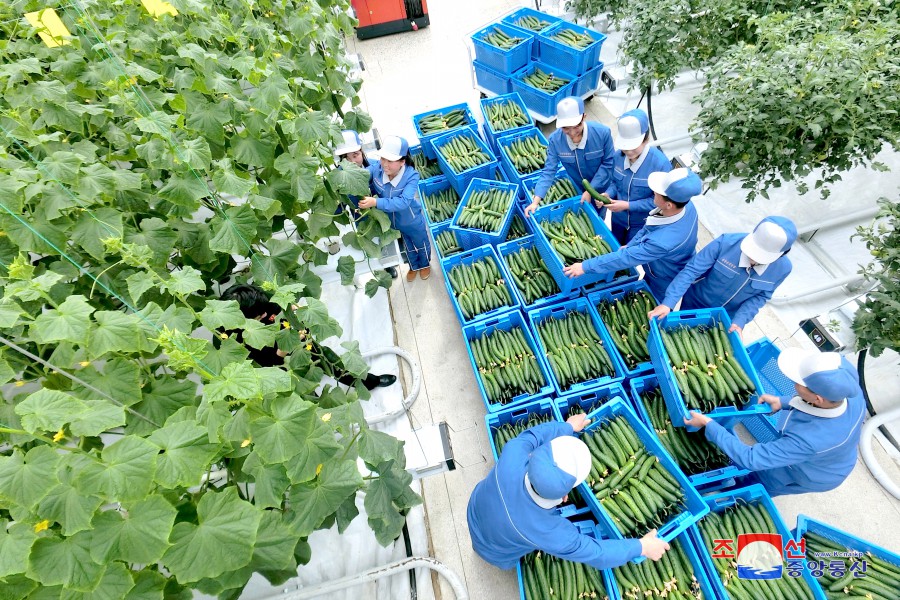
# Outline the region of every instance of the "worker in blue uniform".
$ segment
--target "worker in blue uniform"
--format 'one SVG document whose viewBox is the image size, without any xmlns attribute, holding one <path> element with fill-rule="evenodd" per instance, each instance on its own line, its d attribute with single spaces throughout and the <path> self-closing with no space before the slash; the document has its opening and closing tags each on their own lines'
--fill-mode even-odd
<svg viewBox="0 0 900 600">
<path fill-rule="evenodd" d="M 591 456 L 586 444 L 573 435 L 585 427 L 589 420 L 582 414 L 570 416 L 566 423 L 548 422 L 528 429 L 506 444 L 496 465 L 472 492 L 467 509 L 468 525 L 474 551 L 486 561 L 502 569 L 513 569 L 521 558 L 536 549 L 567 560 L 585 563 L 598 569 L 614 568 L 642 555 L 657 561 L 670 546 L 652 531 L 640 539 L 598 540 L 580 533 L 572 523 L 551 510 L 566 499 L 572 488 L 585 480 L 591 468 Z"/>
<path fill-rule="evenodd" d="M 786 256 L 797 236 L 797 229 L 793 222 L 782 216 L 771 216 L 763 219 L 750 234 L 724 234 L 715 239 L 692 258 L 667 288 L 663 301 L 649 313 L 649 318 L 666 316 L 682 298 L 681 310 L 724 307 L 733 321 L 729 331 L 741 334 L 743 329 L 754 317 L 792 270 L 791 260 Z"/>
<path fill-rule="evenodd" d="M 563 270 L 566 275 L 573 278 L 588 273 L 613 272 L 640 265 L 644 268 L 644 278 L 655 297 L 662 297 L 669 284 L 694 255 L 697 238 L 698 218 L 696 210 L 690 201 L 692 197 L 701 193 L 702 183 L 699 177 L 689 169 L 681 168 L 666 172 L 658 172 L 648 175 L 648 185 L 655 192 L 654 201 L 656 207 L 650 212 L 645 225 L 628 245 L 616 251 L 567 266 Z"/>
<path fill-rule="evenodd" d="M 367 167 L 371 175 L 370 188 L 373 194 L 360 200 L 358 205 L 360 209 L 377 208 L 387 213 L 390 218 L 392 226 L 400 232 L 410 268 L 406 276 L 407 281 L 413 281 L 418 274 L 424 281 L 430 277 L 431 242 L 428 234 L 421 203 L 418 197 L 418 186 L 419 176 L 414 168 L 409 152 L 408 142 L 403 138 L 395 136 L 388 136 L 384 139 L 380 153 L 380 161 Z"/>
<path fill-rule="evenodd" d="M 615 152 L 610 128 L 598 122 L 585 120 L 585 109 L 583 99 L 576 97 L 565 97 L 557 105 L 557 129 L 548 139 L 547 157 L 539 179 L 535 186 L 531 204 L 526 207 L 524 213 L 526 218 L 537 208 L 553 182 L 560 163 L 564 167 L 571 179 L 575 181 L 577 189 L 582 189 L 582 180 L 587 179 L 596 190 L 606 190 L 612 178 Z M 582 202 L 590 202 L 590 195 L 583 191 Z"/>
<path fill-rule="evenodd" d="M 685 424 L 692 427 L 705 427 L 705 437 L 718 446 L 739 467 L 753 471 L 772 496 L 829 491 L 839 486 L 850 474 L 857 461 L 857 449 L 866 408 L 856 369 L 838 353 L 788 348 L 778 357 L 778 366 L 782 373 L 795 383 L 796 397 L 762 395 L 758 401 L 768 403 L 774 412 L 789 411 L 780 421 L 780 436 L 772 441 L 748 445 L 707 416 L 692 411 L 690 419 L 685 419 Z"/>
<path fill-rule="evenodd" d="M 634 109 L 623 114 L 617 121 L 617 129 L 618 135 L 615 141 L 616 150 L 614 168 L 610 184 L 603 193 L 611 202 L 605 205 L 611 212 L 611 229 L 614 236 L 620 244 L 625 245 L 633 239 L 644 225 L 651 210 L 655 208 L 653 191 L 648 184 L 649 174 L 656 172 L 669 172 L 672 168 L 671 163 L 659 149 L 649 144 L 649 121 L 646 113 L 640 109 Z M 603 202 L 594 200 L 598 208 L 603 208 Z"/>
</svg>

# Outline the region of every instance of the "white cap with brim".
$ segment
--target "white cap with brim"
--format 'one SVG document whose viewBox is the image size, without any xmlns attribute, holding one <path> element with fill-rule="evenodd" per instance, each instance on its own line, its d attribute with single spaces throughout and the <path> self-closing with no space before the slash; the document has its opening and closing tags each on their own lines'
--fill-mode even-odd
<svg viewBox="0 0 900 600">
<path fill-rule="evenodd" d="M 578 125 L 582 120 L 585 112 L 584 103 L 582 99 L 578 97 L 566 97 L 559 101 L 557 105 L 557 118 L 556 125 L 557 129 L 565 127 L 572 127 Z"/>
<path fill-rule="evenodd" d="M 702 181 L 694 172 L 686 168 L 680 168 L 667 172 L 655 172 L 650 174 L 648 178 L 648 186 L 655 192 L 665 196 L 674 202 L 686 203 L 693 197 L 702 194 Z"/>
<path fill-rule="evenodd" d="M 649 129 L 649 122 L 645 112 L 639 109 L 626 112 L 622 115 L 617 122 L 617 128 L 618 136 L 615 141 L 615 149 L 624 151 L 633 150 L 639 147 L 643 142 Z"/>
<path fill-rule="evenodd" d="M 844 362 L 840 354 L 833 352 L 822 352 L 797 348 L 785 348 L 778 357 L 778 367 L 787 378 L 807 388 L 812 392 L 829 401 L 837 402 L 856 395 L 860 392 L 858 374 Z"/>
<path fill-rule="evenodd" d="M 386 136 L 383 141 L 382 146 L 379 152 L 379 157 L 392 161 L 396 161 L 404 159 L 408 153 L 409 147 L 407 142 L 404 138 L 396 136 Z"/>
<path fill-rule="evenodd" d="M 361 140 L 357 132 L 352 130 L 344 130 L 341 132 L 342 138 L 342 143 L 334 150 L 335 157 L 340 157 L 352 152 L 355 152 L 361 150 Z"/>
<path fill-rule="evenodd" d="M 742 252 L 755 262 L 759 264 L 769 264 L 775 261 L 790 249 L 797 236 L 796 226 L 791 221 L 783 217 L 767 217 L 757 225 L 755 229 L 742 240 L 740 247 Z"/>
<path fill-rule="evenodd" d="M 560 436 L 534 450 L 531 455 L 528 468 L 524 478 L 525 487 L 532 499 L 541 507 L 547 509 L 557 506 L 569 492 L 587 478 L 592 464 L 590 452 L 584 442 L 573 436 Z"/>
</svg>

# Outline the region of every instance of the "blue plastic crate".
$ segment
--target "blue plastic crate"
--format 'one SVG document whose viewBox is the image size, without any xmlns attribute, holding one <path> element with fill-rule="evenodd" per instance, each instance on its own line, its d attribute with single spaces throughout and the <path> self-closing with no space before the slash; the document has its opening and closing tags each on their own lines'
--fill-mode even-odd
<svg viewBox="0 0 900 600">
<path fill-rule="evenodd" d="M 510 26 L 500 22 L 491 24 L 478 31 L 471 36 L 475 51 L 475 60 L 488 67 L 503 74 L 509 75 L 526 66 L 531 59 L 534 40 L 536 33 Z M 497 29 L 511 38 L 521 38 L 522 41 L 508 49 L 503 49 L 487 42 L 486 37 Z"/>
<path fill-rule="evenodd" d="M 470 182 L 475 178 L 491 179 L 494 174 L 494 170 L 498 165 L 493 153 L 483 140 L 476 134 L 466 129 L 458 129 L 435 138 L 433 144 L 436 151 L 457 137 L 464 135 L 473 138 L 476 145 L 492 160 L 458 173 L 448 164 L 439 152 L 437 158 L 443 172 L 462 199 Z"/>
<path fill-rule="evenodd" d="M 514 28 L 530 33 L 535 34 L 551 29 L 563 20 L 558 17 L 554 16 L 527 7 L 523 7 L 502 18 L 501 22 L 506 24 Z M 546 27 L 536 32 L 521 26 L 516 25 L 516 21 L 523 16 L 533 16 L 542 20 L 548 23 Z M 531 58 L 535 60 L 539 59 L 539 45 L 536 41 L 532 46 L 532 51 Z"/>
<path fill-rule="evenodd" d="M 684 419 L 690 418 L 690 414 L 674 377 L 668 354 L 663 344 L 659 329 L 670 330 L 682 325 L 693 327 L 702 325 L 707 327 L 722 323 L 726 332 L 732 324 L 724 307 L 698 310 L 672 312 L 662 320 L 656 319 L 650 320 L 650 333 L 648 344 L 654 370 L 659 378 L 660 387 L 663 393 L 673 425 L 677 427 L 684 427 Z M 770 409 L 767 404 L 757 404 L 754 398 L 758 397 L 762 386 L 756 370 L 750 360 L 741 338 L 737 333 L 727 333 L 734 357 L 756 387 L 757 392 L 743 408 L 719 407 L 706 415 L 725 426 L 733 425 L 736 420 L 744 420 L 748 417 L 769 413 Z"/>
<path fill-rule="evenodd" d="M 423 150 L 421 144 L 413 146 L 409 148 L 410 157 L 414 157 L 420 154 L 423 154 Z M 428 178 L 422 178 L 420 173 L 420 183 L 426 181 L 431 181 L 439 177 L 443 177 L 443 173 L 441 170 L 438 174 Z M 426 157 L 427 161 L 428 160 L 434 161 L 434 158 L 429 159 Z M 439 170 L 441 165 L 437 164 Z"/>
<path fill-rule="evenodd" d="M 526 236 L 526 237 L 506 242 L 497 246 L 497 252 L 500 257 L 506 278 L 510 281 L 515 292 L 518 303 L 524 312 L 545 306 L 554 305 L 577 297 L 577 291 L 561 292 L 542 298 L 535 300 L 532 304 L 527 304 L 524 297 L 517 287 L 514 283 L 506 257 L 511 254 L 535 246 L 535 241 L 533 236 Z M 526 223 L 530 222 L 530 219 L 525 219 Z"/>
<path fill-rule="evenodd" d="M 794 383 L 781 372 L 777 365 L 777 360 L 781 350 L 767 338 L 760 338 L 746 347 L 751 362 L 756 368 L 765 393 L 782 396 L 795 394 Z M 743 424 L 758 442 L 765 442 L 772 441 L 780 437 L 781 426 L 787 415 L 787 411 L 780 411 L 774 415 L 762 414 L 743 420 Z"/>
<path fill-rule="evenodd" d="M 459 265 L 469 265 L 484 259 L 494 262 L 502 278 L 504 273 L 494 249 L 490 246 L 481 246 L 446 258 L 441 261 L 445 284 L 457 317 L 462 326 L 478 321 L 491 318 L 518 307 L 512 287 L 509 282 L 504 279 L 504 284 L 512 300 L 513 304 L 497 308 L 475 315 L 470 319 L 465 318 L 459 304 L 450 281 L 450 270 Z"/>
<path fill-rule="evenodd" d="M 421 179 L 418 184 L 418 191 L 419 197 L 428 226 L 432 227 L 443 224 L 449 224 L 453 217 L 440 221 L 436 221 L 429 212 L 426 204 L 425 197 L 432 195 L 451 188 L 450 181 L 445 177 L 441 176 L 422 181 Z"/>
<path fill-rule="evenodd" d="M 553 391 L 553 387 L 544 364 L 537 353 L 537 346 L 521 312 L 517 310 L 510 311 L 497 316 L 477 321 L 469 325 L 464 326 L 462 330 L 470 363 L 475 373 L 480 394 L 488 412 L 495 412 L 550 395 Z M 528 346 L 538 359 L 536 362 L 545 383 L 533 394 L 522 393 L 505 403 L 494 403 L 489 401 L 471 346 L 471 340 L 490 334 L 497 330 L 511 331 L 516 328 L 520 328 Z"/>
<path fill-rule="evenodd" d="M 791 534 L 771 498 L 763 486 L 756 484 L 712 495 L 702 497 L 712 512 L 721 512 L 738 502 L 747 503 L 760 503 L 770 516 L 775 525 L 777 532 L 767 532 L 781 535 L 783 545 L 792 539 Z M 705 542 L 699 527 L 693 532 L 695 542 L 701 562 L 718 597 L 724 600 L 730 600 L 731 596 L 727 592 L 727 588 L 723 586 L 715 568 L 713 560 L 734 560 L 721 558 L 713 559 L 711 555 L 712 551 Z M 815 600 L 826 600 L 826 597 L 804 564 L 802 578 L 809 587 Z M 754 531 L 742 532 L 736 533 L 768 533 Z M 737 551 L 737 539 L 732 547 Z"/>
<path fill-rule="evenodd" d="M 522 189 L 523 203 L 526 206 L 531 203 L 535 188 L 541 176 L 541 171 L 538 171 L 521 178 L 520 183 Z M 572 197 L 580 197 L 583 192 L 583 188 L 580 182 L 577 182 L 571 178 L 562 166 L 557 171 L 552 182 L 562 179 L 567 179 L 572 183 L 576 191 L 577 195 Z M 553 203 L 542 202 L 541 206 L 547 206 Z"/>
<path fill-rule="evenodd" d="M 504 242 L 510 227 L 515 206 L 518 188 L 516 184 L 488 179 L 473 179 L 462 196 L 456 212 L 451 221 L 451 228 L 456 232 L 457 238 L 462 244 L 464 248 L 469 249 L 484 245 L 496 245 Z M 474 193 L 486 190 L 498 190 L 511 194 L 511 199 L 498 231 L 494 232 L 486 232 L 461 226 L 458 223 L 463 211 Z"/>
<path fill-rule="evenodd" d="M 528 318 L 532 332 L 547 366 L 558 394 L 575 394 L 587 391 L 597 386 L 602 386 L 617 381 L 621 381 L 624 377 L 624 366 L 605 326 L 591 309 L 586 298 L 576 298 L 555 305 L 538 308 L 528 312 Z M 551 366 L 548 349 L 544 344 L 539 335 L 539 326 L 549 318 L 561 319 L 573 312 L 577 312 L 587 314 L 600 338 L 613 366 L 614 375 L 596 378 L 574 384 L 566 388 L 562 387 Z"/>
<path fill-rule="evenodd" d="M 497 445 L 494 438 L 494 430 L 503 425 L 516 425 L 527 421 L 534 415 L 542 417 L 549 416 L 550 420 L 558 420 L 556 410 L 554 412 L 553 401 L 547 397 L 492 413 L 485 415 L 485 423 L 492 452 L 495 462 L 499 459 L 500 453 L 497 449 Z"/>
<path fill-rule="evenodd" d="M 586 415 L 592 412 L 591 407 L 597 405 L 601 405 L 618 397 L 628 402 L 628 396 L 621 381 L 616 381 L 583 392 L 561 396 L 555 400 L 554 405 L 558 419 L 565 421 L 569 416 L 572 407 L 579 406 Z"/>
<path fill-rule="evenodd" d="M 695 546 L 690 532 L 693 526 L 691 526 L 681 533 L 675 538 L 683 550 L 692 568 L 690 574 L 694 576 L 699 585 L 703 600 L 717 600 L 713 585 L 703 567 L 702 561 Z M 609 571 L 610 587 L 610 600 L 629 600 L 636 596 L 626 596 L 619 587 L 615 577 L 615 568 Z"/>
<path fill-rule="evenodd" d="M 480 103 L 482 114 L 484 118 L 484 123 L 483 130 L 485 139 L 496 155 L 497 150 L 496 141 L 499 136 L 516 132 L 520 130 L 534 126 L 534 120 L 528 112 L 528 108 L 522 100 L 518 93 L 506 93 L 494 97 L 482 99 Z M 512 102 L 520 107 L 528 120 L 528 123 L 519 127 L 503 130 L 497 130 L 493 127 L 488 119 L 487 112 L 487 107 L 497 104 L 504 104 L 508 102 Z"/>
<path fill-rule="evenodd" d="M 724 489 L 735 485 L 738 477 L 742 477 L 747 475 L 751 472 L 732 464 L 725 467 L 693 475 L 687 477 L 696 488 L 708 491 L 712 488 L 717 489 Z M 646 391 L 658 388 L 658 380 L 656 375 L 651 374 L 631 379 L 628 382 L 632 403 L 639 417 L 651 430 L 655 429 L 649 415 L 642 404 L 640 396 Z"/>
<path fill-rule="evenodd" d="M 547 139 L 539 129 L 535 127 L 521 129 L 511 133 L 504 134 L 497 138 L 498 156 L 502 167 L 509 180 L 520 183 L 523 178 L 535 173 L 539 173 L 540 169 L 527 173 L 520 172 L 514 165 L 508 154 L 507 148 L 518 140 L 537 137 L 540 144 L 546 147 L 548 144 Z"/>
<path fill-rule="evenodd" d="M 604 301 L 617 302 L 623 297 L 630 293 L 643 291 L 649 293 L 655 302 L 659 303 L 647 285 L 644 281 L 635 281 L 594 292 L 588 295 L 588 299 L 592 308 L 596 313 L 598 318 L 603 319 L 598 308 L 599 304 Z M 652 365 L 650 360 L 639 363 L 633 368 L 629 368 L 623 356 L 623 365 L 625 369 L 625 376 L 629 378 L 634 377 L 652 370 Z M 615 334 L 607 323 L 611 335 Z"/>
<path fill-rule="evenodd" d="M 621 248 L 609 229 L 590 204 L 582 204 L 579 197 L 575 197 L 546 206 L 539 207 L 532 216 L 535 220 L 535 235 L 537 247 L 543 258 L 548 269 L 561 289 L 567 292 L 600 281 L 611 281 L 616 273 L 611 272 L 601 273 L 587 273 L 575 278 L 569 278 L 563 273 L 564 264 L 561 258 L 555 251 L 546 235 L 540 227 L 540 223 L 547 221 L 562 221 L 566 211 L 582 212 L 587 215 L 593 227 L 593 231 L 598 235 L 610 246 L 611 252 L 615 252 Z"/>
<path fill-rule="evenodd" d="M 605 64 L 601 61 L 596 66 L 576 78 L 572 94 L 574 96 L 583 97 L 593 93 L 599 88 L 601 73 Z"/>
<path fill-rule="evenodd" d="M 512 234 L 512 223 L 517 215 L 522 222 L 527 235 L 522 237 L 530 237 L 534 235 L 534 227 L 533 220 L 524 216 L 523 208 L 519 197 L 517 196 L 514 208 L 513 220 L 510 225 L 510 229 L 503 243 L 515 240 L 509 238 Z"/>
<path fill-rule="evenodd" d="M 450 132 L 458 131 L 460 129 L 467 129 L 473 132 L 478 138 L 478 125 L 467 104 L 462 103 L 417 114 L 412 117 L 414 128 L 425 156 L 430 159 L 436 159 L 437 155 L 432 142 L 437 138 Z M 458 108 L 464 109 L 466 117 L 466 123 L 457 128 L 426 134 L 422 132 L 419 126 L 419 122 L 430 115 L 447 113 Z M 445 166 L 441 165 L 441 169 L 446 174 Z"/>
<path fill-rule="evenodd" d="M 430 226 L 429 229 L 432 239 L 432 245 L 442 267 L 443 269 L 442 261 L 449 256 L 454 256 L 464 251 L 463 249 L 456 253 L 445 256 L 440 251 L 436 242 L 438 235 L 444 231 L 450 231 L 453 236 L 456 236 L 456 233 L 450 230 L 450 221 L 445 222 L 437 225 Z M 459 243 L 459 239 L 457 237 L 457 243 Z"/>
<path fill-rule="evenodd" d="M 658 458 L 660 463 L 675 479 L 684 492 L 684 502 L 687 508 L 681 514 L 673 518 L 658 529 L 658 536 L 666 541 L 670 541 L 709 512 L 709 507 L 655 436 L 638 417 L 628 402 L 624 398 L 612 400 L 588 416 L 592 420 L 585 430 L 590 432 L 601 423 L 620 415 L 624 417 L 648 452 Z M 620 539 L 625 538 L 619 531 L 586 482 L 579 486 L 579 492 L 591 508 L 599 523 L 610 538 Z M 642 562 L 644 557 L 640 557 L 633 562 Z"/>
<path fill-rule="evenodd" d="M 510 79 L 511 91 L 519 93 L 528 108 L 541 117 L 547 119 L 554 119 L 556 115 L 556 108 L 559 101 L 564 98 L 571 95 L 576 76 L 564 68 L 560 68 L 548 65 L 540 61 L 536 61 L 512 75 Z M 531 86 L 525 83 L 521 79 L 533 72 L 539 67 L 543 72 L 568 80 L 566 84 L 560 87 L 556 92 L 550 93 Z"/>
<path fill-rule="evenodd" d="M 607 37 L 603 34 L 566 21 L 562 21 L 552 28 L 542 32 L 536 37 L 539 48 L 539 54 L 542 62 L 552 67 L 561 68 L 577 76 L 582 75 L 595 68 L 599 60 L 602 45 Z M 583 49 L 577 49 L 557 41 L 551 37 L 559 32 L 566 29 L 590 36 L 595 41 Z"/>
<path fill-rule="evenodd" d="M 596 292 L 618 287 L 626 284 L 635 282 L 640 280 L 640 275 L 635 267 L 630 267 L 628 269 L 614 273 L 612 279 L 608 281 L 600 281 L 586 285 L 581 288 L 582 295 L 587 296 Z"/>
<path fill-rule="evenodd" d="M 496 94 L 508 94 L 511 90 L 510 76 L 502 73 L 476 60 L 474 60 L 473 67 L 478 87 L 482 88 L 488 92 Z"/>
</svg>

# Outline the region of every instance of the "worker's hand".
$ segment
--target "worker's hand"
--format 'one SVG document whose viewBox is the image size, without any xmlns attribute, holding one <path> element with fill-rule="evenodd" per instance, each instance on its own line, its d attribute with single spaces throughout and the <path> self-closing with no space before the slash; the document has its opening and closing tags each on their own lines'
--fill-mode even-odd
<svg viewBox="0 0 900 600">
<path fill-rule="evenodd" d="M 653 529 L 640 539 L 641 547 L 641 556 L 646 557 L 654 561 L 660 560 L 664 553 L 670 549 L 669 543 L 657 537 L 657 530 Z"/>
<path fill-rule="evenodd" d="M 667 316 L 671 312 L 671 308 L 665 305 L 660 304 L 648 313 L 648 319 L 652 319 L 655 317 L 661 319 Z"/>
<path fill-rule="evenodd" d="M 605 205 L 609 210 L 615 213 L 627 211 L 629 207 L 629 202 L 625 201 L 617 200 L 612 200 L 610 203 Z M 605 194 L 601 194 L 603 195 L 609 197 Z"/>
<path fill-rule="evenodd" d="M 526 218 L 532 215 L 535 210 L 539 207 L 541 200 L 542 199 L 536 196 L 532 196 L 532 201 L 529 205 L 524 208 L 524 215 Z"/>
<path fill-rule="evenodd" d="M 584 275 L 583 263 L 579 262 L 563 268 L 563 271 L 566 276 L 570 278 L 574 278 L 579 276 Z"/>
<path fill-rule="evenodd" d="M 571 416 L 565 421 L 572 426 L 575 433 L 582 431 L 591 421 L 587 417 L 585 414 L 576 414 Z"/>
<path fill-rule="evenodd" d="M 710 418 L 700 413 L 695 411 L 691 411 L 691 419 L 683 419 L 686 426 L 697 428 L 701 428 L 707 425 L 711 420 Z"/>
<path fill-rule="evenodd" d="M 736 332 L 741 338 L 742 340 L 742 327 L 741 327 L 736 324 L 732 324 L 728 330 L 729 333 Z"/>
<path fill-rule="evenodd" d="M 375 208 L 377 205 L 377 199 L 373 197 L 365 197 L 360 199 L 358 203 L 359 208 L 366 209 L 371 208 Z"/>
<path fill-rule="evenodd" d="M 768 404 L 771 410 L 771 414 L 776 413 L 782 409 L 782 405 L 779 397 L 773 395 L 767 394 L 762 394 L 758 400 L 758 404 L 764 403 Z"/>
<path fill-rule="evenodd" d="M 582 203 L 586 203 L 591 201 L 592 199 L 591 195 L 586 191 L 582 194 L 580 202 Z"/>
</svg>

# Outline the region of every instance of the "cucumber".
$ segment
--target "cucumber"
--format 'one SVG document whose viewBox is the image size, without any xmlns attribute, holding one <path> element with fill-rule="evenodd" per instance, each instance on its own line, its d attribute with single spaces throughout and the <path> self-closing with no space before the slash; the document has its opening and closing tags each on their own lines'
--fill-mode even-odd
<svg viewBox="0 0 900 600">
<path fill-rule="evenodd" d="M 589 194 L 593 198 L 607 205 L 612 203 L 609 199 L 599 193 L 591 184 L 587 179 L 582 179 L 582 184 L 584 188 Z"/>
</svg>

